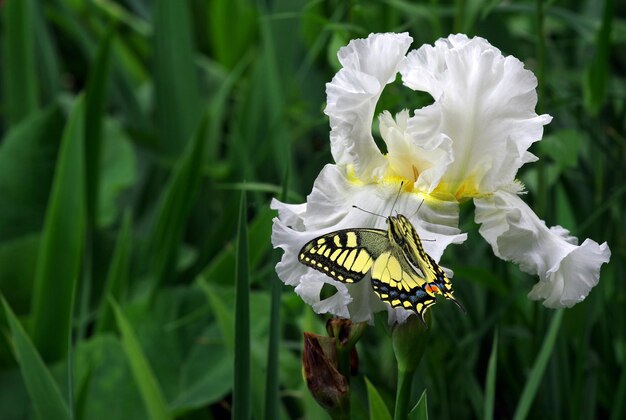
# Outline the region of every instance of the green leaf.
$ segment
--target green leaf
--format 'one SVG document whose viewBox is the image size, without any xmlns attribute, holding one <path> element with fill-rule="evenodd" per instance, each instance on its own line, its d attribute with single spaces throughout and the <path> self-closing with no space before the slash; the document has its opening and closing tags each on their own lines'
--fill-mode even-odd
<svg viewBox="0 0 626 420">
<path fill-rule="evenodd" d="M 154 77 L 156 101 L 156 116 L 164 152 L 176 156 L 183 151 L 197 124 L 202 110 L 199 92 L 199 85 L 195 67 L 194 52 L 191 35 L 188 2 L 181 2 L 177 0 L 157 0 L 154 9 Z"/>
<path fill-rule="evenodd" d="M 267 344 L 266 340 L 269 321 L 267 309 L 270 305 L 270 300 L 266 293 L 255 292 L 250 294 L 250 313 L 255 314 L 254 323 L 251 324 L 251 332 L 253 339 L 250 347 L 252 362 L 250 369 L 251 378 L 253 413 L 263 413 L 265 404 L 265 369 Z M 198 285 L 206 295 L 225 343 L 231 353 L 235 354 L 235 329 L 233 289 L 216 286 L 208 282 L 200 276 L 197 281 Z M 281 371 L 285 372 L 289 371 L 294 372 L 299 372 L 300 361 L 294 358 L 293 353 L 283 348 L 279 357 L 281 364 Z M 285 411 L 281 406 L 281 414 L 278 418 L 287 418 Z M 293 375 L 297 378 L 299 374 Z M 283 383 L 288 379 L 284 378 Z"/>
<path fill-rule="evenodd" d="M 563 315 L 563 309 L 555 311 L 548 330 L 539 353 L 537 357 L 524 387 L 513 418 L 515 420 L 524 420 L 528 415 L 542 378 L 546 367 L 553 350 L 554 346 L 560 327 Z"/>
<path fill-rule="evenodd" d="M 279 418 L 280 397 L 279 393 L 280 383 L 279 354 L 280 344 L 282 333 L 280 314 L 280 307 L 283 282 L 277 277 L 272 275 L 270 278 L 270 291 L 271 297 L 269 338 L 266 383 L 265 406 L 265 419 Z M 287 194 L 289 182 L 289 171 L 287 170 L 283 179 L 282 193 L 280 197 L 281 201 L 285 201 Z M 276 261 L 280 259 L 280 251 L 275 250 L 273 254 Z"/>
<path fill-rule="evenodd" d="M 32 295 L 32 289 L 38 250 L 40 239 L 39 235 L 28 235 L 11 241 L 0 244 L 0 289 L 6 298 L 11 304 L 15 312 L 19 315 L 27 314 L 30 307 L 30 303 Z"/>
<path fill-rule="evenodd" d="M 201 121 L 192 141 L 188 144 L 184 154 L 179 160 L 159 200 L 158 207 L 149 241 L 150 247 L 148 256 L 151 266 L 151 273 L 154 277 L 153 288 L 163 283 L 166 278 L 172 277 L 185 222 L 195 199 L 201 180 L 208 117 L 204 117 Z"/>
<path fill-rule="evenodd" d="M 47 105 L 53 103 L 56 99 L 61 89 L 61 85 L 59 65 L 60 56 L 57 49 L 52 35 L 48 27 L 47 21 L 44 16 L 45 3 L 34 1 L 35 11 L 35 55 L 37 63 L 36 67 L 36 71 L 40 87 L 41 95 L 40 99 L 42 104 Z"/>
<path fill-rule="evenodd" d="M 94 336 L 87 341 L 79 341 L 74 353 L 75 381 L 79 386 L 77 393 L 77 418 L 81 420 L 104 419 L 142 419 L 147 418 L 147 413 L 140 393 L 136 385 L 121 341 L 114 335 L 105 333 Z"/>
<path fill-rule="evenodd" d="M 603 11 L 602 24 L 598 33 L 595 44 L 596 49 L 593 57 L 588 61 L 589 65 L 584 74 L 583 93 L 584 91 L 585 106 L 590 113 L 596 115 L 600 110 L 606 99 L 608 89 L 610 73 L 609 67 L 611 35 L 613 20 L 613 0 L 605 0 Z"/>
<path fill-rule="evenodd" d="M 249 48 L 254 44 L 257 27 L 256 23 L 258 19 L 256 11 L 253 7 L 254 2 L 247 0 L 214 0 L 209 3 L 210 35 L 209 39 L 217 61 L 226 67 L 232 69 Z M 234 27 L 238 27 L 236 31 L 231 30 Z"/>
<path fill-rule="evenodd" d="M 122 301 L 122 297 L 128 283 L 129 277 L 132 248 L 132 224 L 130 211 L 126 211 L 118 237 L 105 284 L 105 286 L 100 304 L 99 315 L 97 319 L 96 330 L 99 334 L 105 331 L 113 331 L 114 327 L 114 316 L 111 306 L 107 303 L 110 296 L 116 301 Z"/>
<path fill-rule="evenodd" d="M 252 244 L 260 244 L 249 250 L 250 270 L 255 270 L 271 247 L 271 242 L 267 239 L 271 236 L 272 220 L 276 212 L 268 207 L 263 207 L 257 214 L 255 218 L 251 222 L 249 228 L 249 242 Z M 230 279 L 234 278 L 235 274 L 235 251 L 233 246 L 228 243 L 223 249 L 202 272 L 201 276 L 211 283 L 230 284 Z"/>
<path fill-rule="evenodd" d="M 250 304 L 249 289 L 250 285 L 249 276 L 247 217 L 246 192 L 242 191 L 241 198 L 237 236 L 236 272 L 235 329 L 235 357 L 234 362 L 235 370 L 233 396 L 233 419 L 242 420 L 249 420 L 251 413 L 250 398 Z"/>
<path fill-rule="evenodd" d="M 15 351 L 15 355 L 20 365 L 22 376 L 35 410 L 40 418 L 55 420 L 67 420 L 70 415 L 68 407 L 59 389 L 57 384 L 24 330 L 6 301 L 2 295 L 2 302 L 7 320 L 10 327 Z"/>
<path fill-rule="evenodd" d="M 35 278 L 32 308 L 33 317 L 32 332 L 33 341 L 45 360 L 56 360 L 64 356 L 67 350 L 70 333 L 75 290 L 81 267 L 85 229 L 84 158 L 83 146 L 84 124 L 84 103 L 81 96 L 75 104 L 63 135 L 62 145 L 57 162 L 39 250 Z"/>
<path fill-rule="evenodd" d="M 0 215 L 0 242 L 14 239 L 23 235 L 38 232 L 42 227 L 54 172 L 54 166 L 62 136 L 65 119 L 60 109 L 56 104 L 27 118 L 8 132 L 0 145 Z"/>
<path fill-rule="evenodd" d="M 102 128 L 106 107 L 108 82 L 110 78 L 111 58 L 111 47 L 114 31 L 110 30 L 100 43 L 95 59 L 92 65 L 86 90 L 85 125 L 85 161 L 90 163 L 86 167 L 86 191 L 87 197 L 86 201 L 88 226 L 93 227 L 96 220 L 97 203 L 98 197 L 102 142 Z"/>
<path fill-rule="evenodd" d="M 492 349 L 488 362 L 487 375 L 485 389 L 484 405 L 483 420 L 493 420 L 495 397 L 495 393 L 498 350 L 498 330 L 496 330 L 493 340 Z"/>
<path fill-rule="evenodd" d="M 6 1 L 1 10 L 3 15 L 3 58 L 2 62 L 3 84 L 3 100 L 7 121 L 10 125 L 14 125 L 35 111 L 38 105 L 38 86 L 36 77 L 34 31 L 34 7 L 33 0 Z"/>
<path fill-rule="evenodd" d="M 133 329 L 123 313 L 115 301 L 111 298 L 110 302 L 114 311 L 117 324 L 122 336 L 122 344 L 132 371 L 135 380 L 148 413 L 152 420 L 159 420 L 172 419 L 167 407 L 167 403 L 165 399 L 158 383 L 146 358 Z"/>
<path fill-rule="evenodd" d="M 137 169 L 136 158 L 131 141 L 120 122 L 112 119 L 106 119 L 104 126 L 104 136 L 101 153 L 101 161 L 98 192 L 99 196 L 97 200 L 98 204 L 96 225 L 97 229 L 107 227 L 119 219 L 121 210 L 120 201 L 120 194 L 133 186 L 137 177 Z"/>
<path fill-rule="evenodd" d="M 577 165 L 580 153 L 581 153 L 583 144 L 589 141 L 584 134 L 577 130 L 569 129 L 565 129 L 554 132 L 550 135 L 545 137 L 538 145 L 542 155 L 551 157 L 561 170 L 574 167 Z"/>
<path fill-rule="evenodd" d="M 428 420 L 428 415 L 427 394 L 427 390 L 425 389 L 419 399 L 417 403 L 414 407 L 409 414 L 409 420 Z"/>
<path fill-rule="evenodd" d="M 232 391 L 234 372 L 234 355 L 223 342 L 216 337 L 220 335 L 219 328 L 213 324 L 203 332 L 202 336 L 206 338 L 206 341 L 196 343 L 185 360 L 181 370 L 181 375 L 182 380 L 181 391 L 171 404 L 172 409 L 183 411 L 197 408 L 214 403 L 225 397 Z"/>
<path fill-rule="evenodd" d="M 366 382 L 368 399 L 369 411 L 369 416 L 371 420 L 391 420 L 392 417 L 387 406 L 375 387 L 369 380 L 366 376 L 364 381 Z"/>
</svg>

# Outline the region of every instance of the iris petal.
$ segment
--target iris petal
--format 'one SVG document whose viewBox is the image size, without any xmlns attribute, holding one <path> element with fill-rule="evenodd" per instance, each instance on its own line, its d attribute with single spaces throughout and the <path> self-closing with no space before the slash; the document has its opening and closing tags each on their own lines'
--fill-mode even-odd
<svg viewBox="0 0 626 420">
<path fill-rule="evenodd" d="M 372 34 L 366 39 L 354 40 L 339 50 L 338 57 L 343 67 L 326 87 L 327 101 L 325 112 L 329 117 L 331 128 L 331 151 L 336 164 L 353 165 L 357 176 L 362 179 L 367 180 L 383 174 L 386 166 L 386 161 L 374 142 L 371 129 L 377 102 L 386 84 L 394 81 L 399 67 L 412 41 L 408 34 Z"/>
<path fill-rule="evenodd" d="M 540 279 L 530 292 L 529 297 L 535 300 L 544 300 L 544 305 L 551 308 L 570 307 L 584 299 L 598 282 L 601 265 L 608 262 L 611 254 L 606 242 L 601 245 L 588 238 L 579 247 L 566 229 L 559 226 L 549 229 L 516 194 L 505 191 L 498 191 L 493 196 L 474 200 L 476 207 L 475 221 L 481 224 L 480 233 L 491 245 L 496 256 L 508 261 L 516 262 L 524 272 L 538 275 Z"/>
</svg>

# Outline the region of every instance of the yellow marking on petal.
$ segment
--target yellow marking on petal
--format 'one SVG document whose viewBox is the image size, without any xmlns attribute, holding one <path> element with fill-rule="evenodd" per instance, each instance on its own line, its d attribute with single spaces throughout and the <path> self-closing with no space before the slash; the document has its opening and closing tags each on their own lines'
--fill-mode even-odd
<svg viewBox="0 0 626 420">
<path fill-rule="evenodd" d="M 347 235 L 347 242 L 346 246 L 350 248 L 353 248 L 357 246 L 357 237 L 356 233 L 352 232 L 347 232 L 346 237 Z"/>
</svg>

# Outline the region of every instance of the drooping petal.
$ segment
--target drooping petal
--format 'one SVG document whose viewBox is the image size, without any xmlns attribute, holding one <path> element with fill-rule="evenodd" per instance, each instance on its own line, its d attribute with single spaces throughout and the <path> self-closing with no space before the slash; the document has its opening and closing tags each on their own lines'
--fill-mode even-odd
<svg viewBox="0 0 626 420">
<path fill-rule="evenodd" d="M 356 284 L 346 285 L 300 263 L 298 257 L 301 248 L 309 241 L 326 233 L 346 228 L 369 228 L 386 229 L 386 217 L 393 213 L 403 214 L 411 220 L 420 236 L 426 240 L 423 245 L 426 250 L 437 262 L 449 244 L 463 242 L 467 237 L 458 230 L 458 207 L 456 203 L 439 201 L 428 197 L 425 202 L 420 194 L 403 192 L 398 195 L 400 183 L 368 184 L 353 180 L 346 169 L 337 165 L 326 165 L 317 178 L 304 210 L 302 205 L 286 205 L 276 200 L 272 200 L 272 208 L 279 209 L 279 217 L 273 220 L 272 244 L 285 250 L 283 256 L 275 268 L 283 283 L 294 286 L 296 293 L 318 313 L 331 313 L 358 322 L 371 321 L 374 312 L 388 309 L 390 322 L 404 320 L 411 313 L 401 308 L 392 309 L 378 299 L 371 288 L 369 275 Z M 337 293 L 325 300 L 320 299 L 320 292 L 326 282 L 337 289 Z M 382 216 L 373 215 L 353 207 L 353 205 Z"/>
<path fill-rule="evenodd" d="M 388 34 L 371 34 L 368 38 L 352 40 L 347 46 L 340 49 L 338 53 L 339 60 L 343 67 L 326 86 L 327 102 L 325 112 L 329 117 L 331 128 L 331 152 L 336 163 L 342 165 L 353 165 L 356 174 L 360 179 L 369 180 L 383 174 L 386 165 L 386 161 L 374 142 L 371 131 L 376 104 L 385 85 L 395 80 L 398 69 L 413 39 L 407 33 L 399 34 L 386 33 Z"/>
<path fill-rule="evenodd" d="M 449 165 L 443 180 L 443 186 L 452 194 L 458 197 L 469 196 L 492 192 L 512 182 L 519 168 L 525 163 L 536 159 L 527 150 L 532 143 L 541 139 L 544 125 L 550 123 L 551 117 L 547 115 L 538 116 L 535 112 L 537 98 L 535 90 L 537 83 L 535 76 L 523 67 L 523 63 L 511 56 L 504 57 L 498 49 L 492 46 L 484 39 L 477 37 L 469 39 L 466 35 L 452 35 L 448 38 L 438 40 L 434 47 L 426 45 L 415 51 L 410 52 L 400 71 L 405 84 L 412 89 L 426 91 L 432 95 L 441 115 L 441 132 L 452 140 L 454 163 Z"/>
<path fill-rule="evenodd" d="M 521 269 L 527 273 L 539 275 L 540 280 L 529 293 L 529 297 L 536 300 L 544 299 L 544 306 L 553 308 L 570 307 L 584 299 L 598 282 L 601 264 L 608 262 L 611 254 L 606 242 L 600 245 L 591 239 L 586 239 L 581 245 L 577 245 L 575 240 L 566 229 L 559 226 L 549 229 L 516 194 L 506 191 L 498 191 L 490 197 L 474 199 L 476 208 L 475 221 L 481 224 L 480 233 L 491 245 L 495 254 L 502 259 L 519 264 Z"/>
</svg>

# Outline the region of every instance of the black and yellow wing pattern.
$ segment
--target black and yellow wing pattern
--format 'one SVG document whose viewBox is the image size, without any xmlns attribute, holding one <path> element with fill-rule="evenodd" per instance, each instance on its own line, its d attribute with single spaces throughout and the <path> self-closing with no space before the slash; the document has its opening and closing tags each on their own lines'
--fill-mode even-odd
<svg viewBox="0 0 626 420">
<path fill-rule="evenodd" d="M 440 294 L 461 306 L 454 297 L 451 282 L 439 265 L 424 251 L 419 236 L 410 221 L 403 215 L 387 217 L 388 230 L 359 228 L 334 231 L 314 239 L 307 243 L 299 253 L 299 261 L 341 282 L 349 284 L 359 282 L 370 272 L 373 290 L 380 299 L 394 307 L 400 307 L 414 311 L 424 322 L 424 314 L 429 307 L 436 303 L 436 294 Z"/>
</svg>

